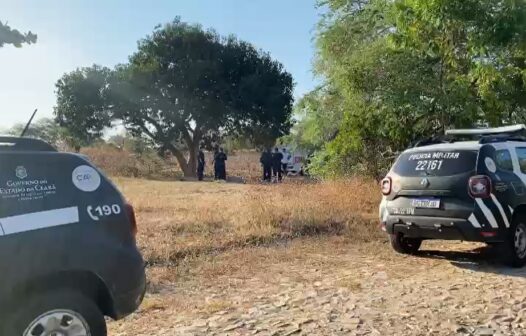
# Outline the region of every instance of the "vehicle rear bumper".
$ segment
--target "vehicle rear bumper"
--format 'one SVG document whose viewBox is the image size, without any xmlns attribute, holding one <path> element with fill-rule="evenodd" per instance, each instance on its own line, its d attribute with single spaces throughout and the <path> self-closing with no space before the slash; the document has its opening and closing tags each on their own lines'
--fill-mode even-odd
<svg viewBox="0 0 526 336">
<path fill-rule="evenodd" d="M 140 279 L 137 287 L 129 291 L 122 293 L 118 293 L 114 294 L 113 301 L 113 307 L 114 309 L 112 318 L 118 320 L 123 318 L 132 313 L 139 307 L 143 300 L 146 290 L 146 277 L 144 273 L 143 273 Z"/>
<path fill-rule="evenodd" d="M 412 216 L 392 216 L 390 215 L 386 217 L 385 226 L 387 233 L 391 234 L 400 233 L 407 237 L 429 239 L 458 240 L 481 242 L 500 242 L 504 241 L 504 236 L 499 229 L 483 229 L 474 227 L 467 219 L 436 217 Z M 486 235 L 488 232 L 493 233 L 493 236 Z"/>
</svg>

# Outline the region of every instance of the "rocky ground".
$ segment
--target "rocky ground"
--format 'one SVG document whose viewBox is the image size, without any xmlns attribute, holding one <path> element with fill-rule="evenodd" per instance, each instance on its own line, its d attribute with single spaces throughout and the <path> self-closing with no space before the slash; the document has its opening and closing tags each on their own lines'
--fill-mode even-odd
<svg viewBox="0 0 526 336">
<path fill-rule="evenodd" d="M 149 293 L 141 309 L 135 314 L 122 321 L 110 323 L 110 335 L 448 335 L 526 335 L 526 269 L 511 269 L 501 265 L 493 249 L 480 245 L 465 243 L 427 242 L 418 256 L 404 256 L 393 253 L 385 242 L 354 245 L 347 239 L 334 237 L 320 240 L 302 240 L 275 247 L 242 249 L 188 264 L 186 274 L 177 279 L 169 279 L 170 269 L 151 269 L 149 275 L 158 280 L 151 283 Z"/>
</svg>

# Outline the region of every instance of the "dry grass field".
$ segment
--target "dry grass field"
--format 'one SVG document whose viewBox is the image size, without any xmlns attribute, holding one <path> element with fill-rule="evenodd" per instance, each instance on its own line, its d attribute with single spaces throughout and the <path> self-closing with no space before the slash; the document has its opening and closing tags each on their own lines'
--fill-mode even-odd
<svg viewBox="0 0 526 336">
<path fill-rule="evenodd" d="M 355 180 L 320 183 L 309 183 L 293 180 L 277 185 L 240 184 L 216 182 L 177 182 L 157 181 L 123 178 L 115 178 L 116 183 L 136 209 L 139 225 L 138 243 L 149 267 L 151 285 L 164 281 L 169 281 L 180 275 L 181 266 L 197 257 L 215 255 L 234 249 L 256 246 L 266 246 L 283 243 L 295 238 L 325 235 L 336 235 L 348 237 L 358 242 L 370 241 L 379 238 L 375 215 L 379 198 L 376 186 L 372 181 Z"/>
<path fill-rule="evenodd" d="M 214 292 L 222 293 L 222 286 L 235 279 L 252 277 L 257 274 L 271 277 L 264 281 L 271 283 L 277 279 L 265 270 L 284 261 L 302 264 L 308 253 L 316 253 L 327 248 L 328 243 L 343 246 L 347 244 L 360 245 L 365 242 L 386 240 L 378 229 L 376 217 L 379 195 L 377 185 L 372 181 L 356 179 L 331 182 L 313 182 L 302 179 L 290 178 L 280 184 L 244 184 L 207 181 L 203 182 L 161 181 L 117 177 L 113 179 L 125 196 L 135 207 L 139 226 L 138 243 L 147 264 L 148 293 L 140 312 L 133 317 L 155 316 L 158 310 L 174 309 L 184 311 L 186 315 L 214 313 L 231 307 L 231 300 L 214 299 Z M 127 323 L 119 322 L 111 326 L 122 331 L 120 335 L 129 335 Z M 201 289 L 196 292 L 194 288 L 205 288 L 213 294 L 204 295 Z"/>
<path fill-rule="evenodd" d="M 136 208 L 139 226 L 138 243 L 147 263 L 148 291 L 143 304 L 137 312 L 123 320 L 109 323 L 109 334 L 115 336 L 234 335 L 522 335 L 526 327 L 526 270 L 508 270 L 496 261 L 491 249 L 468 243 L 426 242 L 418 256 L 403 256 L 391 251 L 384 234 L 378 229 L 376 217 L 379 194 L 375 182 L 356 179 L 345 181 L 312 183 L 291 179 L 282 184 L 272 185 L 207 182 L 157 181 L 115 177 L 115 182 Z"/>
<path fill-rule="evenodd" d="M 109 333 L 116 336 L 259 335 L 271 336 L 311 335 L 523 335 L 526 328 L 526 270 L 511 270 L 501 265 L 493 251 L 480 244 L 435 242 L 425 242 L 421 252 L 414 257 L 393 253 L 385 235 L 378 229 L 377 212 L 380 195 L 376 182 L 357 178 L 348 180 L 317 182 L 306 179 L 287 178 L 283 184 L 261 184 L 257 182 L 260 174 L 257 152 L 246 152 L 230 156 L 227 167 L 231 180 L 245 183 L 182 181 L 171 161 L 151 162 L 118 150 L 113 153 L 93 149 L 92 159 L 110 174 L 125 171 L 131 176 L 146 176 L 150 179 L 118 177 L 113 179 L 136 210 L 139 228 L 138 244 L 147 263 L 148 291 L 140 310 L 125 319 L 109 323 Z"/>
</svg>

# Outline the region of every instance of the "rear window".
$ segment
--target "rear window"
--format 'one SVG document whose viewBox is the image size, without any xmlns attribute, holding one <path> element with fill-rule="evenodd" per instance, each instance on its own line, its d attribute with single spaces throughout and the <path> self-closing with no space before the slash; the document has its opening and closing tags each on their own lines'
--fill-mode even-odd
<svg viewBox="0 0 526 336">
<path fill-rule="evenodd" d="M 393 171 L 397 174 L 403 176 L 445 176 L 463 173 L 475 170 L 476 166 L 477 151 L 460 150 L 458 151 L 426 151 L 405 153 L 400 156 L 393 167 Z"/>
</svg>

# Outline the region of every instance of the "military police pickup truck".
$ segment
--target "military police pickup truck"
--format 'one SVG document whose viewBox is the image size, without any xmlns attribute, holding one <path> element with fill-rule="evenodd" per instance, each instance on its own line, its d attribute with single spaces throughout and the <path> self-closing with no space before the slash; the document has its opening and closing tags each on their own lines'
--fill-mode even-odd
<svg viewBox="0 0 526 336">
<path fill-rule="evenodd" d="M 47 143 L 37 140 L 22 138 L 0 137 L 0 336 L 64 336 L 77 335 L 106 336 L 105 315 L 118 320 L 134 311 L 141 302 L 145 289 L 144 263 L 135 243 L 136 225 L 134 211 L 111 182 L 85 159 L 78 155 L 58 152 Z"/>
<path fill-rule="evenodd" d="M 420 142 L 414 147 L 406 150 L 400 155 L 381 184 L 383 196 L 379 211 L 382 228 L 389 234 L 392 247 L 397 251 L 403 253 L 415 253 L 424 239 L 447 239 L 484 242 L 499 247 L 503 258 L 513 266 L 523 266 L 526 262 L 526 137 L 523 136 L 526 130 L 524 125 L 487 129 L 449 130 L 444 137 L 437 137 Z"/>
</svg>

